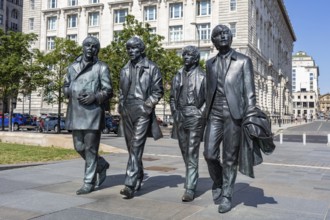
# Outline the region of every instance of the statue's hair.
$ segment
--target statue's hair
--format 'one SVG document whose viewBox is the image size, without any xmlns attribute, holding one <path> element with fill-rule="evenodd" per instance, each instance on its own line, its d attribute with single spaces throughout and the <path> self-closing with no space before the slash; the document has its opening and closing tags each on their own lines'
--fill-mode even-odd
<svg viewBox="0 0 330 220">
<path fill-rule="evenodd" d="M 84 45 L 89 42 L 91 42 L 95 44 L 97 48 L 97 51 L 101 50 L 100 49 L 100 44 L 99 39 L 93 36 L 88 36 L 84 39 L 83 44 Z"/>
<path fill-rule="evenodd" d="M 200 57 L 200 52 L 198 48 L 195 46 L 189 45 L 185 47 L 184 47 L 182 51 L 182 57 L 185 53 L 190 52 L 193 54 L 195 59 L 197 59 L 197 63 L 199 63 Z"/>
<path fill-rule="evenodd" d="M 145 51 L 145 45 L 141 38 L 137 36 L 133 36 L 133 37 L 129 39 L 126 43 L 126 48 L 129 45 L 133 44 L 137 45 L 142 53 L 143 55 Z"/>
<path fill-rule="evenodd" d="M 212 42 L 214 42 L 214 38 L 218 36 L 222 31 L 227 31 L 231 41 L 232 41 L 233 35 L 232 37 L 232 33 L 230 29 L 230 27 L 229 29 L 226 25 L 220 24 L 215 27 L 214 28 L 212 31 L 211 38 Z"/>
</svg>

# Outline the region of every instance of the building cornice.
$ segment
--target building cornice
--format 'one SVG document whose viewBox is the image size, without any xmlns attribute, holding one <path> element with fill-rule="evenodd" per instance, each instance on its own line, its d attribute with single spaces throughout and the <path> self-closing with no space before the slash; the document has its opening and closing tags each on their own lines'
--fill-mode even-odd
<svg viewBox="0 0 330 220">
<path fill-rule="evenodd" d="M 278 3 L 284 19 L 286 23 L 290 33 L 292 37 L 294 42 L 297 40 L 296 37 L 295 33 L 294 32 L 293 27 L 289 18 L 288 13 L 285 7 L 283 0 L 278 0 Z"/>
</svg>

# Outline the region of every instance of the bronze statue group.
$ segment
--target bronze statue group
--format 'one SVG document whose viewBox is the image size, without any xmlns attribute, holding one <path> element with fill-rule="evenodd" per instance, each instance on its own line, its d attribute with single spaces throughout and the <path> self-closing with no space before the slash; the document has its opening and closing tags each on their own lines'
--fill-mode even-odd
<svg viewBox="0 0 330 220">
<path fill-rule="evenodd" d="M 199 65 L 200 51 L 194 46 L 185 46 L 182 52 L 183 66 L 173 78 L 170 96 L 170 102 L 171 112 L 174 120 L 172 138 L 177 138 L 186 170 L 184 187 L 185 191 L 182 197 L 182 202 L 190 202 L 194 200 L 198 179 L 199 144 L 204 140 L 204 157 L 207 163 L 210 176 L 213 181 L 212 191 L 213 199 L 220 213 L 228 212 L 232 207 L 232 196 L 239 163 L 241 156 L 240 151 L 242 143 L 250 144 L 253 140 L 242 142 L 243 123 L 249 114 L 261 111 L 256 106 L 256 101 L 253 69 L 251 59 L 231 48 L 232 36 L 230 29 L 224 25 L 218 25 L 212 30 L 211 38 L 214 45 L 218 51 L 217 55 L 206 62 L 206 74 Z M 101 131 L 104 127 L 105 105 L 113 95 L 112 85 L 108 66 L 97 58 L 100 47 L 99 39 L 89 36 L 83 41 L 83 53 L 74 63 L 69 66 L 64 85 L 64 94 L 69 100 L 66 124 L 67 128 L 72 131 L 73 140 L 75 149 L 85 161 L 84 185 L 77 191 L 77 195 L 90 193 L 104 182 L 109 164 L 104 158 L 98 155 Z M 124 187 L 120 192 L 126 199 L 131 199 L 140 188 L 144 175 L 142 157 L 147 136 L 151 136 L 156 140 L 162 137 L 162 133 L 156 119 L 155 107 L 164 94 L 161 73 L 157 65 L 145 56 L 145 45 L 139 37 L 133 37 L 126 42 L 126 48 L 130 59 L 120 72 L 119 104 L 118 111 L 121 116 L 124 135 L 129 155 L 127 164 Z M 248 158 L 255 152 L 246 152 L 244 159 Z M 220 143 L 222 143 L 222 156 L 220 156 Z M 252 165 L 256 165 L 255 161 L 249 161 Z"/>
</svg>

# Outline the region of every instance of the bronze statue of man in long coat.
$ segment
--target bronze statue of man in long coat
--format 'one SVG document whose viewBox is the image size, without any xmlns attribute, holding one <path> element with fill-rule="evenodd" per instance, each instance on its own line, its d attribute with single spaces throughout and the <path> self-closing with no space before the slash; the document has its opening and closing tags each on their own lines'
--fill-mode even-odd
<svg viewBox="0 0 330 220">
<path fill-rule="evenodd" d="M 241 130 L 242 122 L 247 113 L 255 109 L 256 102 L 253 67 L 252 62 L 250 58 L 232 49 L 231 46 L 233 36 L 229 28 L 224 25 L 217 25 L 213 30 L 211 36 L 212 42 L 219 52 L 216 56 L 209 59 L 206 63 L 206 83 L 207 87 L 206 104 L 206 111 L 207 123 L 205 133 L 205 147 L 204 154 L 208 167 L 209 173 L 213 181 L 212 191 L 215 202 L 219 204 L 218 211 L 222 213 L 228 212 L 232 206 L 232 198 L 237 172 L 238 159 L 241 136 Z M 220 163 L 220 144 L 222 141 L 222 163 Z"/>
<path fill-rule="evenodd" d="M 76 59 L 68 68 L 64 84 L 64 94 L 69 100 L 66 118 L 66 128 L 72 131 L 73 140 L 75 149 L 85 161 L 85 166 L 84 185 L 75 193 L 80 194 L 86 194 L 91 192 L 102 184 L 106 178 L 106 171 L 109 167 L 109 163 L 102 157 L 98 155 L 99 146 L 101 134 L 101 130 L 105 127 L 105 108 L 113 94 L 109 68 L 104 62 L 99 61 L 97 56 L 100 48 L 99 40 L 95 37 L 89 36 L 83 42 L 83 54 Z"/>
</svg>

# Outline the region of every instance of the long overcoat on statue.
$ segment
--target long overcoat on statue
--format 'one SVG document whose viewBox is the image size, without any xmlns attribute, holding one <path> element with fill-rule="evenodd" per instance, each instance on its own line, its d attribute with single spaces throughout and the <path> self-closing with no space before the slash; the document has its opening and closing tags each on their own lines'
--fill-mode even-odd
<svg viewBox="0 0 330 220">
<path fill-rule="evenodd" d="M 251 59 L 248 57 L 231 49 L 231 54 L 226 60 L 226 64 L 224 88 L 227 101 L 231 115 L 235 119 L 243 119 L 246 113 L 254 109 L 256 103 L 253 66 Z M 207 87 L 206 106 L 206 114 L 208 118 L 213 101 L 216 91 L 219 71 L 217 65 L 214 65 L 215 61 L 216 63 L 217 55 L 207 61 L 206 66 Z"/>
<path fill-rule="evenodd" d="M 105 108 L 109 99 L 112 97 L 113 93 L 112 85 L 110 77 L 110 72 L 108 66 L 95 58 L 91 64 L 82 69 L 80 67 L 81 55 L 68 68 L 64 84 L 64 94 L 69 100 L 66 118 L 66 129 L 71 130 L 99 130 L 104 128 L 105 124 Z M 96 101 L 90 105 L 84 105 L 80 104 L 77 98 L 82 91 L 95 93 Z"/>
</svg>

